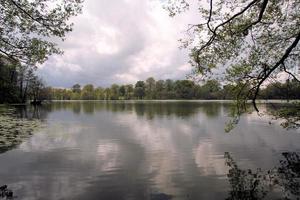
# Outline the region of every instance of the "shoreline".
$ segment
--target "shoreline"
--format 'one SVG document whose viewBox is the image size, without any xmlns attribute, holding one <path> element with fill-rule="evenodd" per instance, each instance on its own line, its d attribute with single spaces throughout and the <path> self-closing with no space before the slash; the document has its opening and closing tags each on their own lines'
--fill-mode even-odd
<svg viewBox="0 0 300 200">
<path fill-rule="evenodd" d="M 209 100 L 193 99 L 166 99 L 164 100 L 50 100 L 52 101 L 49 100 L 44 103 L 48 104 L 54 102 L 101 102 L 126 102 L 130 103 L 139 102 L 153 102 L 160 103 L 158 102 L 164 103 L 171 102 L 169 103 L 176 102 L 182 102 L 201 103 L 233 103 L 236 101 L 234 100 L 225 100 L 213 99 Z M 257 100 L 256 102 L 257 104 L 268 103 L 295 103 L 300 102 L 300 99 L 287 100 L 273 99 L 265 99 L 261 100 Z M 24 106 L 31 105 L 28 103 L 22 104 L 20 103 L 15 103 L 11 104 L 0 104 L 0 106 Z M 251 99 L 246 102 L 248 103 L 252 103 Z"/>
</svg>

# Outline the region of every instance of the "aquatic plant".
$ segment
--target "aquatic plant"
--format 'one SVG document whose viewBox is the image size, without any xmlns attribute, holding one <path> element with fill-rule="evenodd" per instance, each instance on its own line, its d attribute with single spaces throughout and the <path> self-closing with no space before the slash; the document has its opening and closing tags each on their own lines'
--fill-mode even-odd
<svg viewBox="0 0 300 200">
<path fill-rule="evenodd" d="M 26 139 L 32 135 L 35 130 L 41 126 L 41 122 L 39 120 L 35 119 L 18 118 L 15 114 L 15 110 L 12 108 L 3 108 L 3 106 L 0 110 L 0 153 L 3 153 L 14 148 L 24 141 Z"/>
</svg>

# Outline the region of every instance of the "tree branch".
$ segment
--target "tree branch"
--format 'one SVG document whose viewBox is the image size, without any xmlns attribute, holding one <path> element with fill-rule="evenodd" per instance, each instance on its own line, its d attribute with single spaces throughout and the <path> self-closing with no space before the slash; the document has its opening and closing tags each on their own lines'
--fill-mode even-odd
<svg viewBox="0 0 300 200">
<path fill-rule="evenodd" d="M 262 18 L 267 6 L 269 0 L 264 0 L 261 7 L 258 19 L 257 20 L 253 22 L 244 29 L 243 32 L 247 30 L 253 26 L 259 23 L 260 21 L 261 23 Z"/>
<path fill-rule="evenodd" d="M 251 2 L 244 8 L 239 12 L 235 14 L 227 20 L 224 22 L 215 27 L 211 32 L 213 34 L 210 38 L 207 43 L 202 46 L 198 51 L 197 49 L 198 54 L 198 56 L 200 52 L 205 48 L 211 44 L 214 40 L 217 34 L 218 33 L 216 33 L 219 28 L 225 25 L 230 22 L 237 17 L 241 15 L 256 3 L 260 0 L 254 0 Z M 211 8 L 212 6 L 212 1 L 211 3 Z"/>
<path fill-rule="evenodd" d="M 12 56 L 6 52 L 0 49 L 0 52 L 8 57 L 9 60 L 10 58 L 10 60 L 15 62 L 19 61 Z"/>
<path fill-rule="evenodd" d="M 34 17 L 30 14 L 17 3 L 13 0 L 8 0 L 20 10 L 27 16 L 32 20 L 40 24 L 45 27 L 52 32 L 55 32 L 49 25 L 44 23 L 39 20 L 40 19 L 42 18 L 36 18 Z"/>
<path fill-rule="evenodd" d="M 213 0 L 210 0 L 210 6 L 209 17 L 207 23 L 206 23 L 208 28 L 212 33 L 213 31 L 210 26 L 210 23 L 212 15 L 213 6 L 212 3 L 213 5 Z"/>
<path fill-rule="evenodd" d="M 300 80 L 292 73 L 288 71 L 287 70 L 285 65 L 283 62 L 283 66 L 284 72 L 285 72 L 293 77 L 296 81 L 300 82 Z"/>
<path fill-rule="evenodd" d="M 261 85 L 262 85 L 267 78 L 271 75 L 273 71 L 279 67 L 279 66 L 284 64 L 284 62 L 288 57 L 289 55 L 292 51 L 297 45 L 300 39 L 300 33 L 299 31 L 297 36 L 291 45 L 289 46 L 284 54 L 278 62 L 268 71 L 266 73 L 255 87 L 256 88 L 255 91 L 254 95 L 252 99 L 252 103 L 256 111 L 259 112 L 259 111 L 256 104 L 256 99 L 260 90 Z"/>
</svg>

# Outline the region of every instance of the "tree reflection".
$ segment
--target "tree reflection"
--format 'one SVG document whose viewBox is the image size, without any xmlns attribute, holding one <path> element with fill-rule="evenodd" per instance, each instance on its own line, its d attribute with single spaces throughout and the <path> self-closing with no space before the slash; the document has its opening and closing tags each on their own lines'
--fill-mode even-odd
<svg viewBox="0 0 300 200">
<path fill-rule="evenodd" d="M 74 114 L 78 114 L 82 113 L 87 114 L 93 114 L 100 111 L 121 112 L 133 112 L 140 117 L 144 117 L 151 120 L 155 117 L 167 116 L 186 117 L 190 117 L 200 112 L 211 118 L 217 117 L 220 113 L 222 106 L 228 106 L 220 103 L 196 102 L 172 101 L 88 101 L 82 102 L 78 101 L 76 102 L 54 102 L 50 104 L 43 107 L 43 110 L 48 109 L 48 111 L 63 110 L 70 110 L 74 112 Z"/>
<path fill-rule="evenodd" d="M 83 112 L 86 114 L 90 114 L 90 115 L 94 114 L 95 110 L 95 104 L 93 103 L 84 103 L 82 107 L 83 107 Z"/>
<path fill-rule="evenodd" d="M 76 114 L 80 114 L 81 112 L 81 108 L 82 110 L 81 105 L 81 104 L 76 103 L 75 105 L 74 103 L 74 106 L 72 108 L 73 113 Z"/>
<path fill-rule="evenodd" d="M 32 119 L 42 120 L 46 119 L 49 112 L 49 110 L 45 108 L 47 108 L 47 106 L 40 106 L 42 105 L 36 106 L 31 106 L 22 105 L 18 106 L 14 106 L 14 111 L 13 113 L 14 117 L 25 119 L 33 120 Z"/>
<path fill-rule="evenodd" d="M 205 105 L 204 103 L 202 107 L 201 105 L 201 111 L 203 111 L 206 115 L 208 117 L 213 118 L 219 115 L 220 113 L 221 107 L 226 105 L 218 103 L 205 103 Z"/>
<path fill-rule="evenodd" d="M 278 179 L 282 181 L 278 183 L 285 189 L 285 195 L 288 197 L 292 196 L 296 196 L 300 197 L 300 161 L 299 154 L 295 153 L 296 152 L 293 152 L 289 153 L 283 153 L 282 155 L 284 156 L 285 160 L 281 160 L 280 163 L 280 167 L 278 167 Z"/>
<path fill-rule="evenodd" d="M 260 168 L 255 171 L 250 169 L 244 170 L 239 168 L 237 164 L 229 153 L 225 153 L 226 164 L 229 168 L 228 177 L 231 188 L 229 195 L 228 200 L 259 200 L 264 199 L 271 196 L 277 199 L 299 199 L 300 195 L 300 163 L 299 154 L 295 152 L 286 152 L 281 154 L 283 158 L 280 162 L 279 166 L 267 171 L 262 171 Z"/>
<path fill-rule="evenodd" d="M 170 195 L 163 193 L 160 193 L 156 194 L 150 194 L 150 200 L 171 200 L 172 199 L 172 195 Z"/>
</svg>

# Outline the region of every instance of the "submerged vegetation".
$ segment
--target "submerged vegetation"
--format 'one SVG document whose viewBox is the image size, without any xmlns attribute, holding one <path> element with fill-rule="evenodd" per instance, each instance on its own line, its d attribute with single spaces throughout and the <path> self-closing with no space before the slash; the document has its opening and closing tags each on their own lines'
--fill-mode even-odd
<svg viewBox="0 0 300 200">
<path fill-rule="evenodd" d="M 161 180 L 166 176 L 166 181 L 160 183 L 168 189 L 177 182 L 180 188 L 197 186 L 197 169 L 212 168 L 204 154 L 218 156 L 214 151 L 221 152 L 238 149 L 247 152 L 242 142 L 248 138 L 237 139 L 238 145 L 221 141 L 221 146 L 213 138 L 215 133 L 214 129 L 206 129 L 223 123 L 223 113 L 229 113 L 232 118 L 225 131 L 233 129 L 244 112 L 258 111 L 260 107 L 256 103 L 257 99 L 278 99 L 283 100 L 300 99 L 299 63 L 300 47 L 300 4 L 299 0 L 280 1 L 262 0 L 211 0 L 199 5 L 200 22 L 188 26 L 188 39 L 181 40 L 184 48 L 190 48 L 190 60 L 195 78 L 204 81 L 200 84 L 191 80 L 156 80 L 151 77 L 144 81 L 123 85 L 114 84 L 109 87 L 96 87 L 90 83 L 84 86 L 77 84 L 67 89 L 47 87 L 36 73 L 37 65 L 42 64 L 53 54 L 62 54 L 62 50 L 52 41 L 65 40 L 73 25 L 69 19 L 81 13 L 83 0 L 0 0 L 0 103 L 20 103 L 24 104 L 28 101 L 39 102 L 43 100 L 153 100 L 176 99 L 227 99 L 236 101 L 235 106 L 206 105 L 200 106 L 180 102 L 167 106 L 162 103 L 156 104 L 131 103 L 102 102 L 98 105 L 91 103 L 68 106 L 60 102 L 47 105 L 46 109 L 71 110 L 77 115 L 82 112 L 91 116 L 95 111 L 126 112 L 122 117 L 101 112 L 93 118 L 88 116 L 74 117 L 68 112 L 62 112 L 55 116 L 57 121 L 68 119 L 70 128 L 68 137 L 74 140 L 78 148 L 66 148 L 53 153 L 47 158 L 48 152 L 43 152 L 38 156 L 46 159 L 37 159 L 24 169 L 10 160 L 7 168 L 1 169 L 1 175 L 5 174 L 19 192 L 21 185 L 32 184 L 35 192 L 39 195 L 48 195 L 41 189 L 44 182 L 47 189 L 54 188 L 66 193 L 73 186 L 78 193 L 82 193 L 82 188 L 92 195 L 94 186 L 97 195 L 124 195 L 124 198 L 134 198 L 125 194 L 131 191 L 138 193 L 149 192 L 148 184 L 154 187 L 155 177 Z M 280 162 L 271 169 L 242 169 L 229 153 L 225 153 L 225 164 L 229 169 L 227 175 L 230 189 L 227 199 L 238 200 L 263 199 L 274 193 L 281 193 L 283 199 L 300 199 L 300 157 L 296 147 L 292 151 L 282 153 Z M 28 116 L 26 112 L 17 113 L 16 108 L 0 106 L 0 154 L 15 148 L 42 126 L 42 121 Z M 287 129 L 300 127 L 300 102 L 295 102 L 287 105 L 277 104 L 268 104 L 265 112 Z M 168 0 L 170 16 L 189 9 L 189 0 Z M 0 187 L 0 198 L 12 199 L 14 195 L 6 184 Z M 152 200 L 173 199 L 173 194 L 158 192 L 149 195 Z M 9 169 L 14 163 L 21 173 L 30 171 L 29 176 L 11 177 L 15 171 Z M 196 151 L 199 151 L 200 162 L 209 163 L 203 167 L 197 163 Z M 211 187 L 207 174 L 201 178 L 206 185 Z M 269 144 L 255 139 L 255 143 L 249 143 L 253 148 L 260 141 L 264 147 Z M 263 149 L 254 150 L 255 157 L 260 157 Z M 272 155 L 281 151 L 271 146 Z M 59 149 L 64 144 L 59 141 L 55 147 Z M 65 130 L 61 130 L 60 137 L 66 137 Z M 254 160 L 252 154 L 242 158 Z M 249 110 L 248 100 L 254 104 Z M 159 120 L 149 121 L 159 115 Z M 61 142 L 73 143 L 70 139 L 66 142 L 63 138 Z M 121 187 L 116 193 L 113 187 Z M 188 117 L 195 119 L 189 124 Z M 210 121 L 213 117 L 221 121 Z M 203 135 L 192 135 L 198 131 Z M 251 124 L 247 127 L 253 128 L 256 124 Z M 88 127 L 90 131 L 85 131 L 83 127 Z M 279 137 L 276 142 L 283 143 Z M 185 184 L 189 178 L 191 184 Z M 44 146 L 42 138 L 39 142 Z M 38 166 L 40 161 L 44 167 Z M 189 138 L 185 144 L 184 138 Z M 31 198 L 38 197 L 31 194 Z M 39 112 L 33 114 L 40 116 Z M 25 186 L 22 190 L 28 190 Z"/>
<path fill-rule="evenodd" d="M 20 144 L 26 139 L 32 135 L 34 131 L 40 127 L 41 127 L 41 123 L 39 120 L 35 119 L 20 118 L 15 116 L 15 110 L 11 108 L 10 109 L 2 108 L 1 107 L 0 114 L 0 153 L 2 153 L 14 148 L 18 145 Z"/>
<path fill-rule="evenodd" d="M 212 0 L 202 4 L 198 9 L 200 17 L 198 22 L 188 25 L 188 38 L 182 40 L 182 47 L 189 48 L 190 52 L 190 62 L 193 67 L 193 72 L 197 79 L 201 76 L 205 82 L 202 86 L 190 80 L 156 80 L 149 78 L 145 81 L 137 81 L 135 85 L 120 85 L 114 84 L 109 88 L 97 87 L 89 84 L 82 87 L 77 84 L 69 89 L 62 89 L 45 87 L 42 80 L 35 74 L 36 65 L 44 63 L 50 55 L 63 53 L 54 41 L 66 39 L 66 34 L 72 31 L 73 25 L 70 21 L 71 17 L 78 15 L 82 10 L 82 0 L 60 1 L 52 5 L 53 1 L 47 0 L 42 1 L 36 0 L 30 1 L 26 0 L 21 1 L 7 0 L 0 3 L 3 8 L 0 13 L 1 20 L 0 53 L 0 103 L 25 103 L 28 99 L 36 103 L 42 100 L 117 100 L 144 99 L 232 99 L 237 101 L 234 116 L 238 116 L 247 111 L 245 104 L 252 99 L 254 110 L 259 111 L 256 105 L 256 99 L 299 99 L 300 83 L 296 70 L 299 60 L 299 42 L 300 38 L 299 25 L 299 2 L 294 0 L 281 2 L 265 0 L 237 1 Z M 168 0 L 166 6 L 172 17 L 181 12 L 187 11 L 192 4 L 189 0 Z M 279 111 L 278 116 L 292 116 L 290 111 Z M 282 75 L 287 76 L 286 83 L 277 82 Z M 300 118 L 294 118 L 297 124 Z"/>
</svg>

